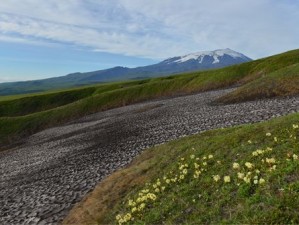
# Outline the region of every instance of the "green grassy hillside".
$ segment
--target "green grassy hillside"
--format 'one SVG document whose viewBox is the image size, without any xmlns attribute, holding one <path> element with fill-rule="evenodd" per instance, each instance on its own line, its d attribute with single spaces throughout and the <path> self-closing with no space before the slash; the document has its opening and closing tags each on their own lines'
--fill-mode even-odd
<svg viewBox="0 0 299 225">
<path fill-rule="evenodd" d="M 298 148 L 299 128 L 299 113 L 266 122 L 204 132 L 204 133 L 180 139 L 145 151 L 132 162 L 127 168 L 118 171 L 107 178 L 97 186 L 93 192 L 71 211 L 70 215 L 66 218 L 63 224 L 299 224 L 299 152 Z"/>
<path fill-rule="evenodd" d="M 67 90 L 61 90 L 57 93 L 51 93 L 39 94 L 38 96 L 14 97 L 10 100 L 0 99 L 0 131 L 0 144 L 12 143 L 37 131 L 53 126 L 96 112 L 133 103 L 156 98 L 163 96 L 172 96 L 228 87 L 235 85 L 241 85 L 248 84 L 276 72 L 277 76 L 284 76 L 279 71 L 289 70 L 294 71 L 294 78 L 297 78 L 297 67 L 292 65 L 299 63 L 299 50 L 294 50 L 289 52 L 250 62 L 221 69 L 190 73 L 173 76 L 137 81 L 123 82 L 99 85 Z M 297 94 L 297 91 L 293 91 L 292 94 Z M 266 86 L 268 79 L 265 79 Z M 285 95 L 283 92 L 278 95 Z"/>
<path fill-rule="evenodd" d="M 0 101 L 0 117 L 9 116 L 20 116 L 55 108 L 78 100 L 87 97 L 91 95 L 95 92 L 96 88 L 94 87 L 84 89 L 60 92 L 44 95 L 40 95 L 7 101 Z"/>
<path fill-rule="evenodd" d="M 275 71 L 267 74 L 248 83 L 218 100 L 219 102 L 226 103 L 231 103 L 245 101 L 278 96 L 286 96 L 295 95 L 299 93 L 299 64 L 295 64 Z"/>
</svg>

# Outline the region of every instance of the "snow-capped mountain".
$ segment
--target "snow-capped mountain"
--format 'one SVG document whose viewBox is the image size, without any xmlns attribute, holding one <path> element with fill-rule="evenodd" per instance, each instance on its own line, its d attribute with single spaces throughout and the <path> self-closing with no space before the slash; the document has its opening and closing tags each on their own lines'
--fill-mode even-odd
<svg viewBox="0 0 299 225">
<path fill-rule="evenodd" d="M 194 53 L 188 54 L 188 55 L 173 57 L 165 60 L 161 63 L 168 64 L 183 64 L 188 63 L 193 65 L 200 64 L 194 67 L 201 69 L 218 68 L 230 65 L 246 62 L 251 61 L 252 59 L 238 52 L 232 50 L 228 48 L 225 49 L 220 49 L 212 51 L 205 51 Z"/>
<path fill-rule="evenodd" d="M 251 59 L 242 54 L 229 49 L 220 49 L 213 51 L 206 51 L 194 53 L 182 56 L 173 57 L 156 64 L 136 68 L 116 67 L 108 69 L 84 73 L 74 73 L 64 76 L 32 81 L 6 83 L 0 84 L 0 95 L 14 94 L 27 93 L 28 91 L 33 92 L 38 92 L 51 89 L 48 87 L 57 88 L 61 88 L 77 86 L 102 82 L 106 82 L 135 79 L 143 79 L 147 78 L 171 75 L 173 74 L 187 72 L 204 70 L 224 67 L 245 62 L 251 61 Z"/>
</svg>

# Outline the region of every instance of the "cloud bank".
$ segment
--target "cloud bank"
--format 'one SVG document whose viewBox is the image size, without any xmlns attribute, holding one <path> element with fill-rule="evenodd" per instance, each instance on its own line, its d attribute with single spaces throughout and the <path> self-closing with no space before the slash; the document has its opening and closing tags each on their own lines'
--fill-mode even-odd
<svg viewBox="0 0 299 225">
<path fill-rule="evenodd" d="M 106 0 L 99 1 L 91 0 L 49 0 L 45 1 L 33 0 L 6 0 L 0 3 L 0 42 L 15 42 L 33 44 L 62 44 L 77 48 L 83 48 L 89 51 L 106 52 L 131 56 L 161 59 L 190 52 L 228 47 L 246 54 L 250 57 L 257 58 L 285 51 L 291 49 L 298 48 L 299 29 L 297 23 L 299 19 L 299 4 L 295 1 L 257 0 L 200 0 L 196 1 L 192 0 L 177 1 L 173 0 Z"/>
</svg>

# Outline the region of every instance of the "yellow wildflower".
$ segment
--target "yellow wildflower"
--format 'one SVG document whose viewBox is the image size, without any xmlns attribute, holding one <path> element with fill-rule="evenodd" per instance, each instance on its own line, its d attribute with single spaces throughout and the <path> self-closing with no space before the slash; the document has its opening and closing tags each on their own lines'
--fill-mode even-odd
<svg viewBox="0 0 299 225">
<path fill-rule="evenodd" d="M 183 174 L 187 174 L 188 170 L 186 169 L 184 169 L 183 172 Z"/>
<path fill-rule="evenodd" d="M 299 125 L 293 124 L 293 129 L 298 129 L 299 127 Z"/>
<path fill-rule="evenodd" d="M 190 156 L 191 159 L 194 159 L 195 157 L 194 153 L 193 155 Z"/>
<path fill-rule="evenodd" d="M 211 154 L 207 156 L 209 157 L 207 158 L 212 159 L 213 157 L 213 155 Z"/>
<path fill-rule="evenodd" d="M 230 176 L 224 176 L 224 182 L 227 183 L 231 182 L 231 180 Z"/>
<path fill-rule="evenodd" d="M 256 179 L 255 178 L 253 183 L 255 184 L 258 184 L 258 180 Z"/>
<path fill-rule="evenodd" d="M 214 175 L 213 177 L 214 181 L 218 182 L 220 180 L 220 176 L 218 175 Z"/>
<path fill-rule="evenodd" d="M 246 162 L 245 165 L 248 169 L 252 169 L 254 166 L 252 163 L 248 162 Z"/>
<path fill-rule="evenodd" d="M 166 179 L 166 181 L 165 181 L 168 185 L 170 183 L 170 179 Z"/>
<path fill-rule="evenodd" d="M 142 193 L 148 193 L 149 191 L 149 189 L 146 189 L 142 190 Z"/>
<path fill-rule="evenodd" d="M 233 165 L 233 169 L 239 169 L 240 167 L 239 163 L 234 162 Z"/>
<path fill-rule="evenodd" d="M 298 155 L 294 154 L 293 153 L 293 158 L 294 160 L 298 160 Z"/>
<path fill-rule="evenodd" d="M 266 158 L 266 162 L 269 164 L 272 164 L 276 162 L 275 158 Z"/>
<path fill-rule="evenodd" d="M 245 176 L 243 180 L 247 183 L 250 183 L 251 178 L 246 176 L 246 178 Z"/>
<path fill-rule="evenodd" d="M 116 217 L 116 220 L 120 220 L 121 219 L 121 215 L 119 213 Z"/>
<path fill-rule="evenodd" d="M 259 155 L 257 151 L 253 151 L 255 152 L 252 152 L 252 156 L 258 156 Z"/>
<path fill-rule="evenodd" d="M 241 179 L 243 179 L 245 175 L 243 174 L 245 173 L 240 173 L 239 171 L 238 176 L 238 178 Z"/>
<path fill-rule="evenodd" d="M 123 218 L 125 222 L 126 222 L 130 221 L 132 217 L 130 213 L 128 213 L 123 217 L 125 218 Z"/>
<path fill-rule="evenodd" d="M 131 209 L 131 211 L 133 214 L 136 210 L 137 212 L 137 208 L 135 207 Z"/>
<path fill-rule="evenodd" d="M 265 183 L 265 180 L 262 178 L 259 179 L 259 184 L 261 184 Z"/>
<path fill-rule="evenodd" d="M 128 205 L 131 206 L 135 206 L 137 204 L 132 200 L 131 199 L 128 201 Z"/>
<path fill-rule="evenodd" d="M 147 196 L 148 198 L 155 201 L 156 199 L 156 195 L 152 193 L 148 193 Z"/>
<path fill-rule="evenodd" d="M 172 178 L 171 181 L 175 183 L 176 181 L 177 183 L 177 178 Z"/>
<path fill-rule="evenodd" d="M 274 137 L 274 141 L 277 142 L 278 141 L 277 137 Z"/>
<path fill-rule="evenodd" d="M 155 192 L 159 193 L 157 192 L 160 192 L 160 190 L 161 189 L 157 188 L 156 187 Z"/>
<path fill-rule="evenodd" d="M 252 144 L 252 141 L 250 140 L 247 141 L 249 142 L 247 143 Z"/>
<path fill-rule="evenodd" d="M 201 171 L 200 170 L 196 170 L 195 173 L 196 174 L 200 175 L 201 173 Z"/>
<path fill-rule="evenodd" d="M 203 162 L 203 166 L 207 166 L 207 162 Z"/>
<path fill-rule="evenodd" d="M 267 135 L 265 136 L 271 136 L 271 133 L 269 132 L 265 134 Z"/>
<path fill-rule="evenodd" d="M 183 170 L 185 166 L 183 165 L 182 164 L 179 168 L 179 170 Z"/>
<path fill-rule="evenodd" d="M 145 207 L 145 203 L 144 203 L 140 204 L 140 206 L 138 208 L 139 211 L 143 210 Z"/>
<path fill-rule="evenodd" d="M 192 177 L 197 178 L 198 178 L 201 173 L 201 171 L 199 170 L 195 170 L 194 176 Z"/>
<path fill-rule="evenodd" d="M 276 167 L 278 166 L 274 165 L 273 165 L 270 170 L 276 170 Z"/>
</svg>

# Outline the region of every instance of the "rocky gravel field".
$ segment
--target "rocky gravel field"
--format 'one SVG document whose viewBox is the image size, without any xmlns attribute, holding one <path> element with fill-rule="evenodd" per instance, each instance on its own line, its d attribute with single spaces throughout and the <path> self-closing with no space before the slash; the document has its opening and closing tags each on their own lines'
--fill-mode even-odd
<svg viewBox="0 0 299 225">
<path fill-rule="evenodd" d="M 80 201 L 87 193 L 93 189 L 98 182 L 118 168 L 123 167 L 144 149 L 173 139 L 211 129 L 232 126 L 240 124 L 257 122 L 299 111 L 299 97 L 262 100 L 238 104 L 224 105 L 216 105 L 210 104 L 214 99 L 232 90 L 227 89 L 186 96 L 147 102 L 123 107 L 94 114 L 61 126 L 45 130 L 30 137 L 21 145 L 0 153 L 0 224 L 57 224 L 63 219 L 76 202 Z"/>
</svg>

